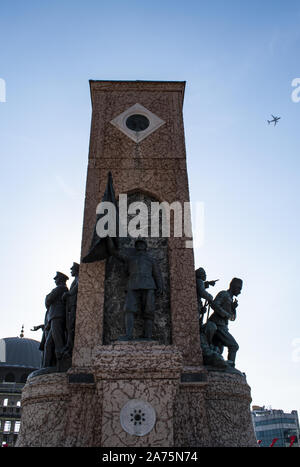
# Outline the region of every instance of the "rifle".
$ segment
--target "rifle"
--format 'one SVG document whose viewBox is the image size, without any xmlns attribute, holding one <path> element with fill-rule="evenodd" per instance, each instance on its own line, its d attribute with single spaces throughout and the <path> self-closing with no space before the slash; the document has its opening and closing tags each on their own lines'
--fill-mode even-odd
<svg viewBox="0 0 300 467">
<path fill-rule="evenodd" d="M 208 306 L 208 301 L 206 299 L 205 302 L 204 306 L 202 306 L 201 310 L 199 313 L 199 319 L 200 329 L 203 325 L 203 320 L 205 312 L 206 314 L 207 308 L 208 307 L 208 314 L 209 316 L 210 306 L 209 304 Z M 202 310 L 203 310 L 205 311 L 202 312 Z"/>
</svg>

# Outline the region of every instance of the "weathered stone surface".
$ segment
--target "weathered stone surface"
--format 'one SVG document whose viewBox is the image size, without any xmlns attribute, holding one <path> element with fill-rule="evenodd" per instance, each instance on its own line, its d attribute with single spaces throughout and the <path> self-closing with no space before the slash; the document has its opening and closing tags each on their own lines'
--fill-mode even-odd
<svg viewBox="0 0 300 467">
<path fill-rule="evenodd" d="M 176 385 L 172 381 L 161 379 L 151 380 L 145 384 L 145 380 L 132 380 L 104 381 L 99 384 L 99 393 L 103 393 L 102 439 L 100 444 L 104 447 L 112 447 L 117 446 L 122 447 L 173 447 L 173 401 L 176 390 Z M 120 421 L 120 413 L 122 408 L 129 399 L 140 399 L 150 403 L 155 410 L 157 415 L 157 419 L 154 428 L 146 435 L 142 437 L 130 435 L 123 430 Z"/>
<path fill-rule="evenodd" d="M 59 374 L 57 373 L 48 375 L 31 378 L 26 384 L 22 392 L 22 413 L 20 433 L 19 433 L 16 446 L 44 446 L 64 446 L 64 437 L 67 420 L 69 395 L 67 384 L 67 378 L 66 374 Z"/>
<path fill-rule="evenodd" d="M 68 374 L 55 374 L 34 377 L 28 380 L 22 392 L 22 412 L 21 427 L 16 447 L 28 447 L 99 446 L 101 442 L 101 412 L 102 406 L 95 388 L 95 384 L 80 383 L 68 383 Z"/>
<path fill-rule="evenodd" d="M 103 305 L 104 301 L 103 286 L 105 275 L 105 262 L 97 262 L 90 264 L 83 264 L 80 266 L 78 295 L 77 302 L 77 310 L 81 310 L 76 315 L 76 326 L 75 339 L 73 353 L 73 365 L 80 367 L 90 366 L 91 362 L 92 351 L 95 346 L 101 343 L 103 331 Z"/>
<path fill-rule="evenodd" d="M 181 383 L 175 400 L 174 419 L 174 445 L 177 447 L 205 447 L 210 446 L 210 435 L 205 404 L 205 396 L 207 383 L 203 382 L 198 383 Z"/>
<path fill-rule="evenodd" d="M 93 364 L 96 370 L 97 388 L 99 396 L 103 401 L 102 422 L 102 435 L 101 446 L 109 447 L 118 446 L 137 446 L 166 447 L 174 445 L 174 432 L 173 428 L 174 412 L 174 401 L 182 367 L 182 358 L 180 352 L 174 346 L 162 346 L 155 343 L 130 342 L 130 343 L 117 344 L 110 346 L 102 346 L 95 350 Z M 134 399 L 145 401 L 152 406 L 156 414 L 156 421 L 152 430 L 144 436 L 135 436 L 128 433 L 123 429 L 120 420 L 120 414 L 124 405 Z"/>
<path fill-rule="evenodd" d="M 98 379 L 132 379 L 136 378 L 140 379 L 159 378 L 167 378 L 176 379 L 180 378 L 182 367 L 182 356 L 178 349 L 174 346 L 169 346 L 159 345 L 158 343 L 149 341 L 139 342 L 135 341 L 123 342 L 112 344 L 114 345 L 99 346 L 94 349 L 92 361 Z"/>
<path fill-rule="evenodd" d="M 216 447 L 252 447 L 257 445 L 251 418 L 250 407 L 251 398 L 250 389 L 245 377 L 237 374 L 231 374 L 219 372 L 208 372 L 208 383 L 206 387 L 205 401 L 208 424 L 210 432 L 210 445 Z"/>
<path fill-rule="evenodd" d="M 97 392 L 95 384 L 87 383 L 69 383 L 68 387 L 70 396 L 69 399 L 67 423 L 64 436 L 65 438 L 64 446 L 90 447 L 101 446 L 101 435 L 102 405 L 102 401 Z"/>
<path fill-rule="evenodd" d="M 116 446 L 187 447 L 245 447 L 257 446 L 250 414 L 250 389 L 244 376 L 219 372 L 207 372 L 202 368 L 188 367 L 183 370 L 197 376 L 201 371 L 208 381 L 179 383 L 182 370 L 182 357 L 174 346 L 162 346 L 155 343 L 134 343 L 95 347 L 92 359 L 92 367 L 78 369 L 78 375 L 90 374 L 93 368 L 95 383 L 89 378 L 86 383 L 75 377 L 78 382 L 68 383 L 68 375 L 77 376 L 73 368 L 66 374 L 55 374 L 33 377 L 25 385 L 22 396 L 22 421 L 17 446 L 101 446 L 112 447 Z M 156 414 L 156 421 L 153 429 L 143 437 L 128 434 L 122 427 L 120 420 L 120 413 L 124 404 L 133 399 L 138 399 L 151 404 Z"/>
<path fill-rule="evenodd" d="M 175 401 L 174 441 L 176 446 L 203 447 L 257 447 L 250 411 L 250 405 L 251 399 L 250 390 L 245 376 L 221 372 L 207 372 L 207 382 L 180 384 L 180 388 Z"/>
</svg>

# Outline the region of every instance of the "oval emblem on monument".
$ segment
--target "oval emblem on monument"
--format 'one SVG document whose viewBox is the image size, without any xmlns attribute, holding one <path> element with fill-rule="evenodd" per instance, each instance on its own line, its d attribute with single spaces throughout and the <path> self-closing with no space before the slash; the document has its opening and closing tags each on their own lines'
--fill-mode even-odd
<svg viewBox="0 0 300 467">
<path fill-rule="evenodd" d="M 132 435 L 139 436 L 143 436 L 149 433 L 153 428 L 155 424 L 156 418 L 156 414 L 154 408 L 150 404 L 146 402 L 141 400 L 134 399 L 128 401 L 121 410 L 120 415 L 120 420 L 123 430 Z"/>
</svg>

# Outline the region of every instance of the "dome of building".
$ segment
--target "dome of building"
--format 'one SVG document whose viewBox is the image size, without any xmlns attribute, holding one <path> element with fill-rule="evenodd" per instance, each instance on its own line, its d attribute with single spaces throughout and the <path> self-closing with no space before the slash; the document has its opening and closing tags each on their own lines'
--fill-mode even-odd
<svg viewBox="0 0 300 467">
<path fill-rule="evenodd" d="M 8 366 L 22 366 L 30 368 L 39 368 L 41 360 L 41 353 L 39 349 L 40 342 L 32 339 L 16 337 L 12 337 L 10 338 L 4 338 L 0 339 L 0 366 L 4 364 Z"/>
</svg>

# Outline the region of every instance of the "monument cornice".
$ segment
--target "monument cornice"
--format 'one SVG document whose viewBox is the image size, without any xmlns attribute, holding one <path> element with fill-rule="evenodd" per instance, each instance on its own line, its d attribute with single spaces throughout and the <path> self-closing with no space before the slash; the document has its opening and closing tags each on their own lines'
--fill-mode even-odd
<svg viewBox="0 0 300 467">
<path fill-rule="evenodd" d="M 145 81 L 141 80 L 131 81 L 127 81 L 93 80 L 89 80 L 91 96 L 92 106 L 93 106 L 95 99 L 96 94 L 100 92 L 112 92 L 116 91 L 129 92 L 154 92 L 156 93 L 160 91 L 165 92 L 176 92 L 181 94 L 181 105 L 183 105 L 184 95 L 185 91 L 186 81 Z"/>
</svg>

